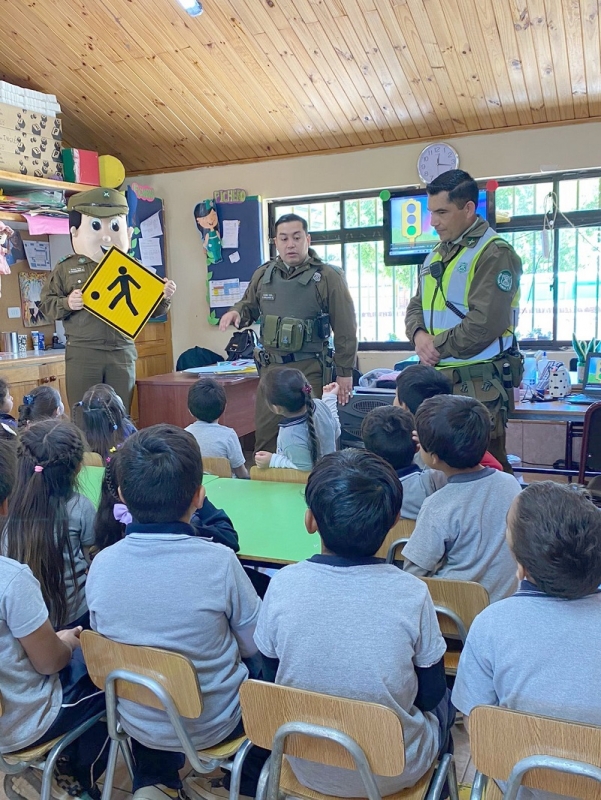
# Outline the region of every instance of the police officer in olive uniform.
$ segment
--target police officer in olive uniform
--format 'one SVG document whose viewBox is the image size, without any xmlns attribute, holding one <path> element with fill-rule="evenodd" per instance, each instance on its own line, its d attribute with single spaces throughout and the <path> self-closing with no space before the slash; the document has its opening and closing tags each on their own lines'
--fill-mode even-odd
<svg viewBox="0 0 601 800">
<path fill-rule="evenodd" d="M 406 333 L 422 363 L 435 367 L 446 373 L 451 380 L 454 393 L 475 397 L 487 406 L 493 420 L 490 451 L 501 463 L 506 471 L 512 472 L 506 454 L 505 437 L 508 414 L 513 408 L 513 388 L 519 386 L 524 365 L 515 338 L 519 307 L 519 284 L 522 272 L 521 260 L 509 243 L 499 237 L 486 221 L 476 214 L 478 187 L 469 174 L 461 170 L 452 170 L 442 174 L 427 186 L 428 205 L 433 225 L 442 241 L 428 257 L 421 268 L 417 294 L 410 301 L 406 315 Z"/>
<path fill-rule="evenodd" d="M 278 257 L 257 268 L 242 300 L 223 316 L 219 328 L 225 331 L 230 324 L 240 327 L 260 321 L 260 342 L 263 347 L 255 353 L 261 375 L 276 366 L 289 365 L 302 371 L 311 385 L 315 396 L 321 397 L 322 387 L 331 381 L 331 357 L 328 351 L 329 334 L 334 333 L 336 377 L 340 387 L 339 402 L 344 404 L 348 401 L 352 387 L 352 371 L 355 364 L 357 347 L 356 320 L 353 303 L 342 270 L 321 261 L 311 248 L 306 219 L 289 213 L 277 220 L 275 227 L 275 241 Z M 256 450 L 275 452 L 278 424 L 282 418 L 269 409 L 260 385 L 255 409 L 256 431 Z"/>
<path fill-rule="evenodd" d="M 48 278 L 42 292 L 40 310 L 48 319 L 63 321 L 67 338 L 66 357 L 66 388 L 70 406 L 80 401 L 87 389 L 98 383 L 106 383 L 112 386 L 120 397 L 129 413 L 135 381 L 135 365 L 137 354 L 134 341 L 107 324 L 83 308 L 82 288 L 108 250 L 113 246 L 125 253 L 129 250 L 132 229 L 127 227 L 128 206 L 124 194 L 114 189 L 98 188 L 72 195 L 68 203 L 71 240 L 75 253 L 60 260 Z M 165 279 L 164 299 L 155 312 L 157 316 L 167 312 L 176 287 L 174 283 Z"/>
</svg>

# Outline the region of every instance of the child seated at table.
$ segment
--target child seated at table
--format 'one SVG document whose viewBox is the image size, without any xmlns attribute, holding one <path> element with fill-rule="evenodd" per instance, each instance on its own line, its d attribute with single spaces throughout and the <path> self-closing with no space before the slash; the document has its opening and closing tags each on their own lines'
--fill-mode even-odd
<svg viewBox="0 0 601 800">
<path fill-rule="evenodd" d="M 64 414 L 64 406 L 59 392 L 51 386 L 42 385 L 33 389 L 32 391 L 23 397 L 23 403 L 18 408 L 19 413 L 18 424 L 19 428 L 23 428 L 27 427 L 31 424 L 42 420 L 62 417 Z"/>
<path fill-rule="evenodd" d="M 261 450 L 255 454 L 256 465 L 260 468 L 289 468 L 309 472 L 321 457 L 336 450 L 340 431 L 340 426 L 337 409 L 338 383 L 332 383 L 323 387 L 322 399 L 313 399 L 311 386 L 300 370 L 288 367 L 278 367 L 266 373 L 262 379 L 259 391 L 264 391 L 267 402 L 274 414 L 280 415 L 285 418 L 279 424 L 276 454 Z"/>
<path fill-rule="evenodd" d="M 196 536 L 189 519 L 204 500 L 202 459 L 196 438 L 178 427 L 163 424 L 146 428 L 131 436 L 120 450 L 118 460 L 119 492 L 134 521 L 128 525 L 127 536 L 99 553 L 92 562 L 86 588 L 92 628 L 104 636 L 122 643 L 165 648 L 185 655 L 195 665 L 203 697 L 203 710 L 200 718 L 186 720 L 186 727 L 197 749 L 208 748 L 243 734 L 238 689 L 249 673 L 241 657 L 251 657 L 258 651 L 252 639 L 261 602 L 232 549 Z M 124 728 L 132 738 L 135 800 L 175 797 L 183 787 L 178 774 L 185 761 L 177 736 L 164 712 L 122 700 L 119 705 Z M 254 794 L 255 786 L 242 788 L 244 794 Z"/>
<path fill-rule="evenodd" d="M 519 589 L 516 594 L 485 609 L 473 622 L 461 655 L 452 698 L 455 706 L 467 717 L 476 705 L 494 705 L 529 713 L 601 726 L 601 660 L 599 656 L 599 622 L 601 615 L 601 514 L 581 490 L 549 481 L 530 483 L 514 500 L 507 518 L 507 538 L 518 565 Z M 519 798 L 533 796 L 528 789 L 520 789 Z"/>
<path fill-rule="evenodd" d="M 450 395 L 442 395 L 427 399 L 418 408 L 415 418 L 419 440 L 425 463 L 431 468 L 442 471 L 447 476 L 447 484 L 425 500 L 419 513 L 415 529 L 403 551 L 404 569 L 420 576 L 436 576 L 480 583 L 487 589 L 491 603 L 513 593 L 517 584 L 516 564 L 505 539 L 505 530 L 507 513 L 514 499 L 520 492 L 520 485 L 513 476 L 480 464 L 490 439 L 491 420 L 487 409 L 477 400 L 469 397 Z"/>
<path fill-rule="evenodd" d="M 14 402 L 10 392 L 10 388 L 8 383 L 4 379 L 0 378 L 0 422 L 16 431 L 17 427 L 17 422 L 11 413 L 13 409 Z"/>
<path fill-rule="evenodd" d="M 106 384 L 96 384 L 87 391 L 81 401 L 75 404 L 72 410 L 72 417 L 73 421 L 83 433 L 92 455 L 96 453 L 96 458 L 89 458 L 89 453 L 84 460 L 84 466 L 103 466 L 110 457 L 136 429 L 127 412 L 121 399 L 112 387 Z"/>
<path fill-rule="evenodd" d="M 254 639 L 265 659 L 264 676 L 277 684 L 386 705 L 398 714 L 402 722 L 407 765 L 402 775 L 391 777 L 375 776 L 381 795 L 388 795 L 414 785 L 430 767 L 439 752 L 448 748 L 453 715 L 445 680 L 443 657 L 446 648 L 427 587 L 423 582 L 374 556 L 397 519 L 402 505 L 403 488 L 391 466 L 374 454 L 354 449 L 348 449 L 325 456 L 309 475 L 305 496 L 309 509 L 304 520 L 309 533 L 318 533 L 321 539 L 321 554 L 282 569 L 273 577 L 264 599 Z M 299 782 L 318 792 L 346 797 L 365 797 L 365 787 L 356 772 L 294 759 L 289 760 Z"/>
<path fill-rule="evenodd" d="M 49 741 L 71 730 L 104 709 L 104 694 L 93 685 L 87 674 L 79 648 L 80 627 L 54 633 L 39 584 L 29 567 L 5 556 L 0 556 L 0 632 L 2 711 L 0 718 L 0 753 L 7 754 Z M 55 774 L 58 784 L 74 798 L 88 792 L 87 798 L 100 796 L 96 789 L 92 790 L 93 783 L 102 773 L 106 765 L 106 724 L 100 721 L 64 751 Z M 7 500 L 15 485 L 16 449 L 13 442 L 0 440 L 0 517 L 7 514 Z"/>
<path fill-rule="evenodd" d="M 393 404 L 409 411 L 414 415 L 423 401 L 431 397 L 452 393 L 452 386 L 446 375 L 433 367 L 419 364 L 406 367 L 397 377 L 396 386 L 396 396 Z M 489 467 L 502 471 L 502 465 L 488 450 L 484 455 L 481 462 L 482 466 Z M 422 468 L 427 468 L 418 450 L 415 457 L 415 462 Z"/>
<path fill-rule="evenodd" d="M 413 438 L 415 423 L 412 414 L 398 407 L 388 405 L 375 408 L 366 415 L 361 426 L 361 437 L 366 449 L 381 457 L 392 466 L 403 486 L 403 502 L 401 510 L 401 517 L 407 519 L 416 519 L 419 511 L 425 499 L 446 484 L 446 476 L 437 470 L 423 470 L 413 462 L 418 447 Z"/>
<path fill-rule="evenodd" d="M 95 509 L 91 501 L 77 491 L 77 476 L 82 464 L 84 449 L 81 433 L 76 426 L 67 421 L 52 419 L 39 422 L 21 432 L 18 444 L 18 469 L 15 489 L 10 501 L 9 516 L 1 537 L 1 554 L 28 565 L 41 586 L 41 590 L 53 624 L 57 629 L 77 625 L 87 626 L 88 619 L 84 588 L 88 566 L 88 549 L 94 544 L 94 529 Z"/>
<path fill-rule="evenodd" d="M 190 389 L 188 395 L 188 408 L 195 421 L 184 429 L 195 437 L 199 445 L 203 456 L 208 457 L 226 458 L 230 463 L 232 472 L 237 478 L 248 479 L 249 475 L 245 465 L 245 460 L 239 439 L 233 428 L 222 425 L 218 422 L 225 410 L 227 402 L 225 390 L 219 382 L 211 378 L 201 378 Z"/>
</svg>

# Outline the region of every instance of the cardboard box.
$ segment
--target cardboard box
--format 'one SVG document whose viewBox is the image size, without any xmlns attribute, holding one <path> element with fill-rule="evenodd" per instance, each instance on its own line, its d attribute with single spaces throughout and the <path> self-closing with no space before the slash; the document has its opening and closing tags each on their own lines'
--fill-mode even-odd
<svg viewBox="0 0 601 800">
<path fill-rule="evenodd" d="M 27 136 L 22 132 L 0 127 L 0 151 L 6 155 L 12 154 L 19 155 L 26 155 L 33 159 L 45 160 L 57 162 L 61 160 L 61 142 L 45 136 Z"/>
<path fill-rule="evenodd" d="M 27 155 L 21 154 L 7 153 L 0 151 L 0 170 L 3 171 L 38 177 L 46 177 L 51 178 L 57 173 L 62 174 L 63 170 L 63 164 L 59 161 L 54 161 L 47 159 L 34 159 Z"/>
<path fill-rule="evenodd" d="M 99 169 L 99 156 L 97 152 L 73 148 L 65 148 L 62 153 L 65 180 L 72 182 L 91 185 L 98 186 L 100 182 Z"/>
<path fill-rule="evenodd" d="M 23 131 L 24 135 L 45 136 L 49 139 L 62 140 L 62 126 L 59 118 L 49 116 L 19 108 L 8 104 L 0 103 L 0 128 L 7 128 L 14 131 Z"/>
</svg>

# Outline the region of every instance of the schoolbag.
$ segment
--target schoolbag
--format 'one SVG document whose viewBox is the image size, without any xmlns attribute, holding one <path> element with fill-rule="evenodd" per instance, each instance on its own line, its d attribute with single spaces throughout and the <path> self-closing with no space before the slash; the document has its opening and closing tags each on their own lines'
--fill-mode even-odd
<svg viewBox="0 0 601 800">
<path fill-rule="evenodd" d="M 233 334 L 225 349 L 228 361 L 232 361 L 240 359 L 253 359 L 254 350 L 258 345 L 257 335 L 252 328 L 246 328 Z"/>
</svg>

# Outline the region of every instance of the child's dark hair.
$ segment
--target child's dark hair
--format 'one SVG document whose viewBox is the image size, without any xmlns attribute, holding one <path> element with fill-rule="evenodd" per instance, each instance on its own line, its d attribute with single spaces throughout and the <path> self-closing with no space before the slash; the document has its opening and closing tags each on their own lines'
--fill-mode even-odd
<svg viewBox="0 0 601 800">
<path fill-rule="evenodd" d="M 190 507 L 195 493 L 202 483 L 203 471 L 200 449 L 194 436 L 178 427 L 165 424 L 159 424 L 142 430 L 131 436 L 120 450 L 118 464 L 119 488 L 130 513 L 137 522 L 145 524 L 174 522 L 180 520 Z"/>
<path fill-rule="evenodd" d="M 118 493 L 119 483 L 119 459 L 122 451 L 118 449 L 107 461 L 101 489 L 101 495 L 94 526 L 95 538 L 95 546 L 98 551 L 102 550 L 122 539 L 124 535 L 126 526 L 114 517 L 114 508 L 116 504 L 122 503 Z"/>
<path fill-rule="evenodd" d="M 23 403 L 19 407 L 19 412 L 18 423 L 19 427 L 25 427 L 27 424 L 55 417 L 57 411 L 60 407 L 62 402 L 60 394 L 57 390 L 50 386 L 43 385 L 35 388 L 28 394 L 23 397 Z"/>
<path fill-rule="evenodd" d="M 434 453 L 451 468 L 466 469 L 476 467 L 482 460 L 489 444 L 491 432 L 491 417 L 483 404 L 471 397 L 448 395 L 442 395 L 425 400 L 419 408 L 415 416 L 417 432 L 421 447 L 428 453 Z"/>
<path fill-rule="evenodd" d="M 3 407 L 7 400 L 10 393 L 10 387 L 6 380 L 0 377 L 0 408 Z"/>
<path fill-rule="evenodd" d="M 88 390 L 81 401 L 75 404 L 72 410 L 72 420 L 83 432 L 91 451 L 99 454 L 105 461 L 136 429 L 126 412 L 123 402 L 112 387 L 106 384 L 97 384 Z"/>
<path fill-rule="evenodd" d="M 190 389 L 188 395 L 188 408 L 190 412 L 196 419 L 210 423 L 216 421 L 223 413 L 225 409 L 227 400 L 225 391 L 222 384 L 211 378 L 202 378 L 195 383 Z"/>
<path fill-rule="evenodd" d="M 396 382 L 397 399 L 400 403 L 404 403 L 413 415 L 425 399 L 435 396 L 452 393 L 452 387 L 448 378 L 438 370 L 430 366 L 417 364 L 404 368 L 397 377 Z"/>
<path fill-rule="evenodd" d="M 58 628 L 68 621 L 68 607 L 64 576 L 67 558 L 70 563 L 71 571 L 75 574 L 74 556 L 69 535 L 67 503 L 76 490 L 76 480 L 83 458 L 84 446 L 80 431 L 70 421 L 46 420 L 34 424 L 21 432 L 19 439 L 17 479 L 11 499 L 8 521 L 3 534 L 3 552 L 9 557 L 28 565 L 39 582 L 53 625 Z"/>
<path fill-rule="evenodd" d="M 389 463 L 396 471 L 411 466 L 417 447 L 412 437 L 415 424 L 413 417 L 409 412 L 397 407 L 387 405 L 375 408 L 366 415 L 361 426 L 361 437 L 367 450 L 379 456 Z"/>
<path fill-rule="evenodd" d="M 297 369 L 286 367 L 278 367 L 266 373 L 262 380 L 265 396 L 268 403 L 273 406 L 280 406 L 290 413 L 306 413 L 309 436 L 309 445 L 312 464 L 316 464 L 320 455 L 320 450 L 314 423 L 314 406 L 311 386 L 302 372 Z"/>
<path fill-rule="evenodd" d="M 539 590 L 548 595 L 569 600 L 580 598 L 595 592 L 601 583 L 601 513 L 592 503 L 585 492 L 572 486 L 566 486 L 550 481 L 530 483 L 516 499 L 508 517 L 510 544 L 515 556 Z"/>
<path fill-rule="evenodd" d="M 372 453 L 350 448 L 323 457 L 309 475 L 305 493 L 306 502 L 316 520 L 320 536 L 327 549 L 334 554 L 349 558 L 373 556 L 381 546 L 388 532 L 396 522 L 400 512 L 403 496 L 402 485 L 393 469 L 386 461 Z"/>
<path fill-rule="evenodd" d="M 4 439 L 0 439 L 0 506 L 9 498 L 13 490 L 16 478 L 16 466 L 17 468 L 16 454 L 17 450 L 16 437 L 12 437 L 12 440 Z"/>
</svg>

